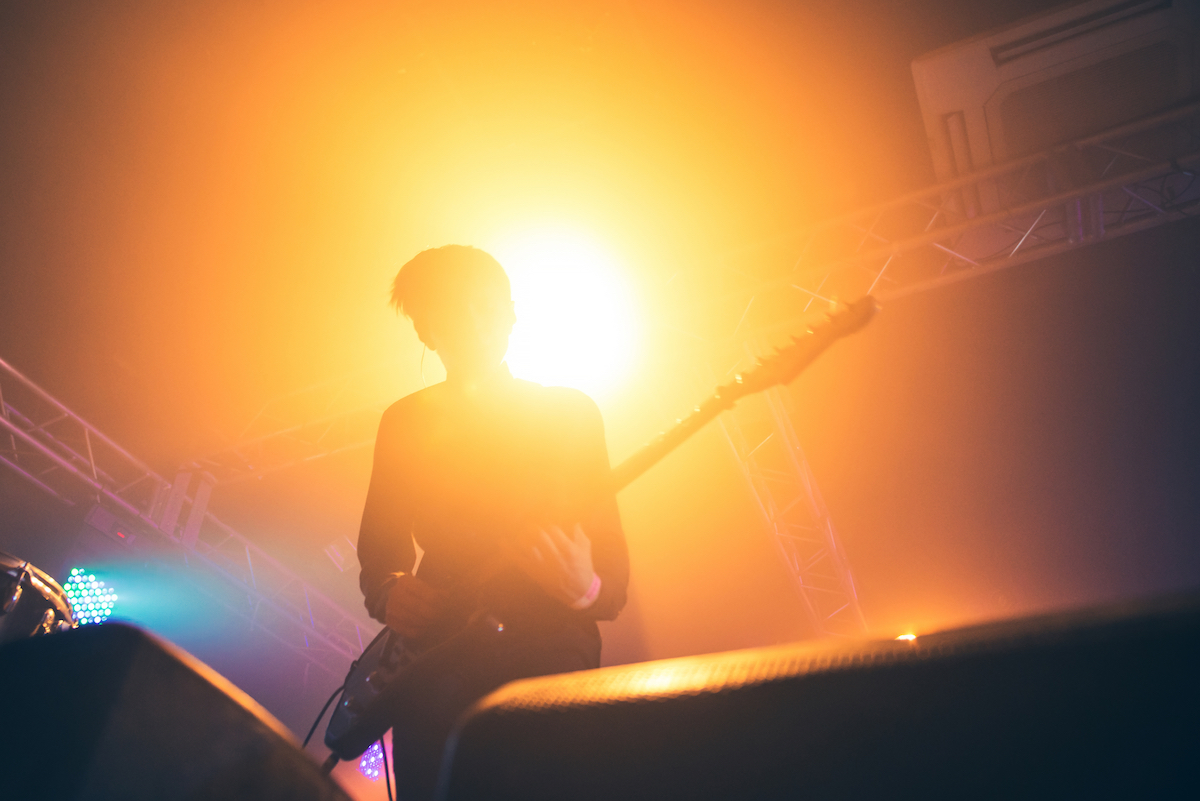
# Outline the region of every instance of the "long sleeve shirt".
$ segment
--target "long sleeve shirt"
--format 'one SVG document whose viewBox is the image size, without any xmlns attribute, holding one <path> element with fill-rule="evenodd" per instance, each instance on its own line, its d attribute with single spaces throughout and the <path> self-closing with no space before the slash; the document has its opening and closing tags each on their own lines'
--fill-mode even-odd
<svg viewBox="0 0 1200 801">
<path fill-rule="evenodd" d="M 393 404 L 383 415 L 376 440 L 373 469 L 359 535 L 360 584 L 368 611 L 382 622 L 391 576 L 412 572 L 416 556 L 414 540 L 423 551 L 419 577 L 452 594 L 444 629 L 450 631 L 481 606 L 507 621 L 570 620 L 597 639 L 596 619 L 614 619 L 625 603 L 629 569 L 627 549 L 609 476 L 610 471 L 601 415 L 591 399 L 576 390 L 547 387 L 512 378 L 508 372 L 475 392 L 447 381 L 418 391 Z M 568 530 L 579 522 L 591 542 L 594 570 L 601 580 L 600 596 L 584 610 L 571 610 L 514 567 L 502 568 L 504 541 L 529 525 L 557 524 Z"/>
</svg>

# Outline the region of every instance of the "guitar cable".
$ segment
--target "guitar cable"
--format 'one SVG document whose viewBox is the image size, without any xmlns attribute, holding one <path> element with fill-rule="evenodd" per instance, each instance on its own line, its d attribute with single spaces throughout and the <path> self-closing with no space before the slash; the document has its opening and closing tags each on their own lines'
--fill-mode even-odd
<svg viewBox="0 0 1200 801">
<path fill-rule="evenodd" d="M 381 736 L 379 743 L 383 759 L 385 776 L 385 786 L 387 790 L 387 794 L 389 801 L 394 801 L 393 796 L 389 764 L 389 758 L 386 746 Z"/>
<path fill-rule="evenodd" d="M 317 718 L 314 722 L 302 744 L 302 749 L 306 748 L 317 728 L 321 719 L 322 719 L 337 696 L 346 688 L 344 684 L 336 689 L 322 708 Z"/>
<path fill-rule="evenodd" d="M 347 681 L 337 688 L 333 692 L 322 708 L 304 740 L 301 749 L 305 749 L 311 740 L 320 722 L 335 699 L 345 690 L 350 677 L 358 667 L 359 660 L 354 660 L 351 665 L 350 670 L 347 676 Z M 320 768 L 322 775 L 329 775 L 341 759 L 338 755 L 331 752 Z M 374 638 L 368 647 L 368 650 L 374 646 L 376 642 L 384 636 L 387 631 L 386 627 Z M 393 801 L 390 783 L 388 789 L 389 801 Z M 381 750 L 384 750 L 385 771 L 386 769 L 386 753 L 380 740 Z"/>
</svg>

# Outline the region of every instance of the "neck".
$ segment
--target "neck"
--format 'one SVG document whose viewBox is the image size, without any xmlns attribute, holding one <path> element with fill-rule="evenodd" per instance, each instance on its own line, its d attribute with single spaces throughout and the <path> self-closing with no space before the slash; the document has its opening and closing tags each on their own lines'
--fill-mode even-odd
<svg viewBox="0 0 1200 801">
<path fill-rule="evenodd" d="M 447 370 L 447 384 L 460 388 L 468 392 L 476 392 L 497 384 L 512 377 L 505 362 L 501 362 L 494 365 L 464 369 Z"/>
</svg>

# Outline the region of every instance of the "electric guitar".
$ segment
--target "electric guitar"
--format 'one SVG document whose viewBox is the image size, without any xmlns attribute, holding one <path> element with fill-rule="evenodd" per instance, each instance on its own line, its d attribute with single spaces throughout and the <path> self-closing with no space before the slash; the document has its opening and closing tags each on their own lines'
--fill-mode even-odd
<svg viewBox="0 0 1200 801">
<path fill-rule="evenodd" d="M 739 399 L 778 384 L 789 383 L 834 342 L 865 327 L 878 309 L 872 296 L 866 296 L 832 314 L 827 320 L 762 361 L 746 373 L 735 376 L 734 380 L 717 388 L 715 392 L 688 415 L 612 470 L 610 486 L 614 493 L 624 488 L 723 411 L 732 408 Z M 336 757 L 346 760 L 356 758 L 385 733 L 390 725 L 388 711 L 403 682 L 406 667 L 423 652 L 386 626 L 351 666 L 341 696 L 325 733 L 324 741 Z M 484 632 L 502 633 L 504 624 L 481 610 L 469 625 L 478 627 Z M 428 650 L 453 648 L 453 642 L 449 642 Z"/>
</svg>

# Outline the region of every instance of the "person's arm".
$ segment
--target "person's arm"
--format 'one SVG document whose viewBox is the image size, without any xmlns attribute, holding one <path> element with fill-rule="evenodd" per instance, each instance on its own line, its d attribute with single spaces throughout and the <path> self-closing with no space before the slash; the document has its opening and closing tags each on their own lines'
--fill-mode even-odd
<svg viewBox="0 0 1200 801">
<path fill-rule="evenodd" d="M 388 594 L 400 576 L 411 574 L 415 560 L 415 550 L 411 534 L 412 517 L 403 498 L 403 445 L 400 434 L 401 422 L 395 406 L 386 411 L 381 420 L 376 440 L 372 472 L 360 528 L 357 553 L 361 568 L 359 581 L 368 613 L 381 622 L 386 622 Z"/>
<path fill-rule="evenodd" d="M 585 519 L 565 528 L 553 525 L 531 528 L 511 556 L 515 562 L 552 597 L 582 615 L 595 619 L 613 620 L 625 605 L 629 572 L 628 553 L 614 495 L 610 487 L 610 471 L 601 415 L 593 402 L 581 393 L 572 393 L 578 402 L 573 407 L 569 426 L 564 430 L 565 444 L 573 463 L 570 471 L 579 485 L 578 489 L 586 507 Z"/>
<path fill-rule="evenodd" d="M 579 613 L 598 620 L 614 620 L 626 603 L 630 568 L 628 552 L 615 495 L 611 488 L 611 468 L 605 439 L 602 415 L 594 402 L 587 398 L 586 408 L 582 414 L 581 453 L 584 482 L 598 498 L 589 517 L 582 521 L 582 527 L 591 543 L 591 556 L 594 571 L 600 582 L 598 596 Z"/>
</svg>

